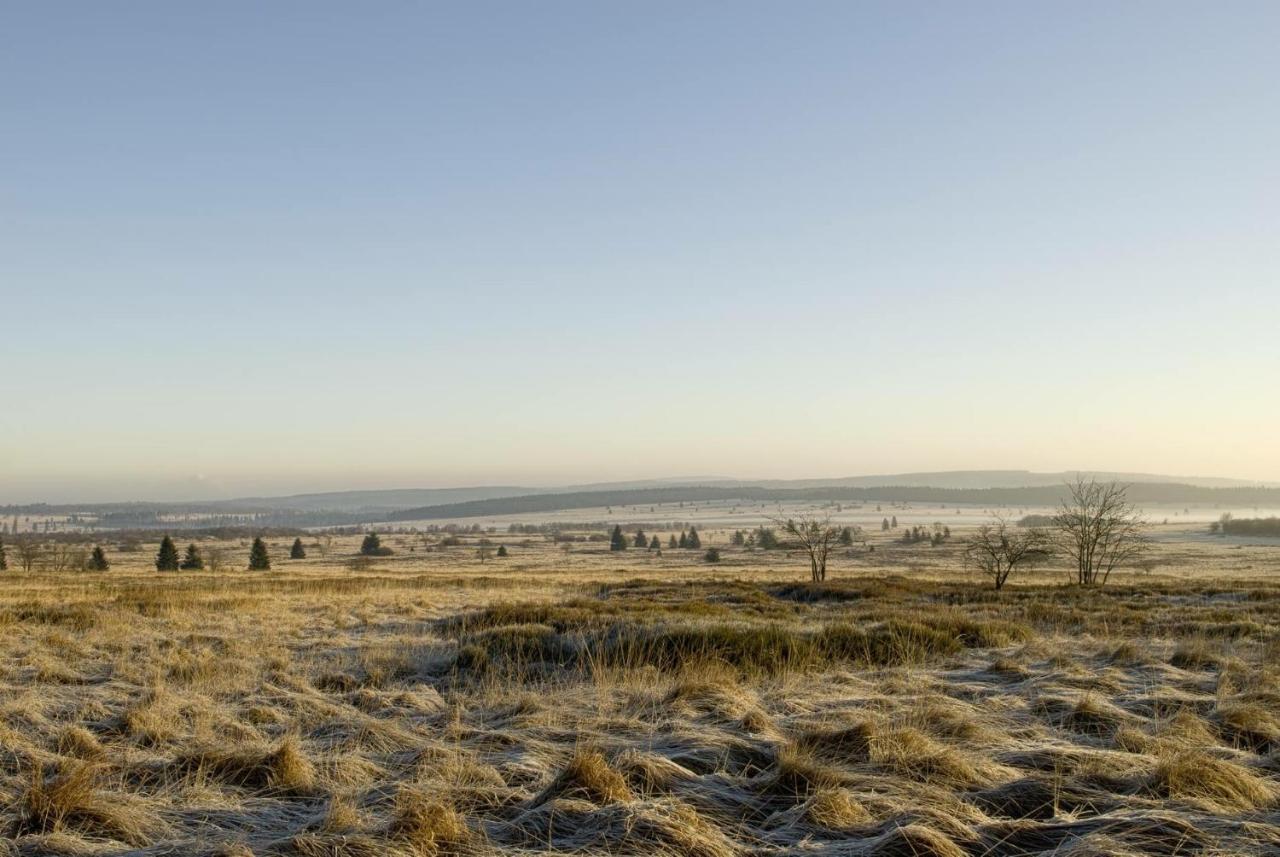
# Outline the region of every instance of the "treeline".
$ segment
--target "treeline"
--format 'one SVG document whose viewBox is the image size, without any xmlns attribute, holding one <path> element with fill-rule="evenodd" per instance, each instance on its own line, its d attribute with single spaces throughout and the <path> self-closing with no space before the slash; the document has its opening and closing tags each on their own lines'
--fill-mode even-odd
<svg viewBox="0 0 1280 857">
<path fill-rule="evenodd" d="M 735 501 L 770 503 L 794 502 L 855 503 L 872 501 L 978 505 L 986 507 L 1057 505 L 1069 495 L 1065 485 L 1050 485 L 1034 487 L 963 489 L 902 486 L 872 487 L 827 487 L 796 489 L 776 489 L 752 487 L 667 487 L 661 488 L 571 492 L 490 499 L 410 509 L 387 516 L 387 520 L 404 521 L 538 513 L 580 508 L 642 506 L 646 507 L 660 504 Z M 1280 506 L 1280 488 L 1242 487 L 1204 487 L 1171 483 L 1133 483 L 1128 490 L 1129 500 L 1136 504 L 1176 504 L 1222 506 Z"/>
<path fill-rule="evenodd" d="M 1221 520 L 1213 522 L 1210 526 L 1210 533 L 1225 535 L 1276 537 L 1280 537 L 1280 517 L 1255 518 L 1251 519 L 1237 519 L 1225 514 Z"/>
</svg>

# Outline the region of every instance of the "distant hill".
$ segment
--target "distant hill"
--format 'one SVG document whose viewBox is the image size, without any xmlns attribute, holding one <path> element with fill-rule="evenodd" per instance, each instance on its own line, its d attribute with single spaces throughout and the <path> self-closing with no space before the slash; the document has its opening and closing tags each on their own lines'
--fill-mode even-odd
<svg viewBox="0 0 1280 857">
<path fill-rule="evenodd" d="M 771 503 L 794 502 L 909 502 L 1007 506 L 1055 506 L 1065 495 L 1065 486 L 1061 483 L 1051 485 L 983 488 L 948 488 L 928 486 L 823 486 L 796 488 L 753 486 L 673 486 L 654 488 L 566 492 L 489 499 L 404 510 L 384 519 L 394 522 L 544 513 L 561 510 L 734 500 Z M 1280 488 L 1239 486 L 1217 487 L 1170 483 L 1134 482 L 1129 490 L 1129 500 L 1139 505 L 1168 504 L 1280 507 Z"/>
<path fill-rule="evenodd" d="M 785 480 L 746 480 L 709 476 L 610 482 L 562 487 L 487 486 L 346 491 L 182 503 L 40 504 L 0 507 L 0 515 L 84 515 L 96 518 L 96 525 L 106 529 L 168 527 L 177 519 L 193 526 L 244 526 L 311 527 L 536 513 L 580 508 L 738 499 L 748 502 L 816 501 L 821 502 L 916 502 L 1035 506 L 1057 503 L 1064 483 L 1077 477 L 1075 472 L 1036 472 L 1021 470 L 971 470 Z M 1280 507 L 1280 487 L 1275 483 L 1252 483 L 1242 480 L 1207 477 L 1173 477 L 1136 473 L 1093 472 L 1095 478 L 1133 483 L 1130 496 L 1136 503 Z"/>
<path fill-rule="evenodd" d="M 1128 483 L 1156 483 L 1189 485 L 1201 487 L 1280 487 L 1280 483 L 1273 483 L 1217 477 L 1176 476 L 1125 472 L 1086 471 L 1036 472 L 1025 470 L 962 470 L 956 471 L 917 472 L 814 479 L 766 479 L 750 480 L 725 478 L 652 480 L 648 485 L 700 485 L 721 487 L 752 486 L 795 489 L 821 487 L 862 487 L 899 486 L 973 489 L 1031 487 L 1062 484 L 1075 479 L 1078 475 L 1091 476 L 1101 481 L 1118 481 Z M 577 486 L 564 490 L 602 489 L 625 486 L 602 484 L 594 486 Z M 639 484 L 628 484 L 624 487 L 647 487 Z"/>
<path fill-rule="evenodd" d="M 454 503 L 539 493 L 544 489 L 514 486 L 480 486 L 482 487 L 364 490 L 315 493 L 273 497 L 248 497 L 202 504 L 210 507 L 229 510 L 252 509 L 313 512 L 318 511 L 353 512 L 400 510 L 411 507 Z"/>
</svg>

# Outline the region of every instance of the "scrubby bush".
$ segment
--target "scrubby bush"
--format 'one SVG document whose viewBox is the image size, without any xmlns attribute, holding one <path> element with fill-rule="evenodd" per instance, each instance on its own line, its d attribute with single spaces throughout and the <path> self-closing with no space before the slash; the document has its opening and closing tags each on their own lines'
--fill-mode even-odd
<svg viewBox="0 0 1280 857">
<path fill-rule="evenodd" d="M 205 566 L 204 560 L 198 547 L 193 543 L 188 546 L 184 559 L 180 565 L 181 569 L 186 570 L 203 570 Z"/>
<path fill-rule="evenodd" d="M 375 533 L 371 532 L 364 537 L 360 549 L 360 554 L 366 556 L 389 556 L 393 554 L 392 548 L 382 546 L 379 536 Z M 456 545 L 461 543 L 459 539 L 455 536 L 444 539 L 441 543 Z"/>
<path fill-rule="evenodd" d="M 94 547 L 88 562 L 88 569 L 96 571 L 107 571 L 111 567 L 103 547 L 99 545 Z"/>
</svg>

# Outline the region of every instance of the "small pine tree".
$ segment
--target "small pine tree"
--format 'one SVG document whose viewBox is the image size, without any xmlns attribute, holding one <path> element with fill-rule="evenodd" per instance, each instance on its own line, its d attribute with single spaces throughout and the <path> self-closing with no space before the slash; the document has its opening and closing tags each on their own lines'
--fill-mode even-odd
<svg viewBox="0 0 1280 857">
<path fill-rule="evenodd" d="M 610 537 L 610 551 L 625 551 L 627 548 L 627 540 L 621 529 L 620 525 L 615 525 Z"/>
<path fill-rule="evenodd" d="M 365 536 L 362 542 L 360 550 L 360 555 L 371 556 L 377 556 L 381 550 L 381 545 L 379 536 L 375 533 L 371 532 Z"/>
<path fill-rule="evenodd" d="M 701 549 L 701 541 L 695 527 L 690 527 L 688 538 L 688 549 Z"/>
<path fill-rule="evenodd" d="M 744 547 L 746 543 L 746 535 L 741 529 L 734 532 L 731 542 L 733 546 Z"/>
<path fill-rule="evenodd" d="M 682 531 L 679 537 L 678 544 L 679 549 L 687 549 L 689 546 L 689 541 L 687 532 Z"/>
<path fill-rule="evenodd" d="M 174 571 L 179 570 L 179 559 L 178 552 L 174 543 L 168 535 L 165 535 L 160 546 L 155 563 L 157 571 Z"/>
<path fill-rule="evenodd" d="M 651 540 L 649 544 L 649 550 L 661 550 L 661 543 L 659 537 L 656 535 L 654 535 Z"/>
<path fill-rule="evenodd" d="M 188 546 L 184 559 L 179 566 L 184 570 L 202 570 L 205 566 L 203 558 L 198 547 L 193 543 Z"/>
<path fill-rule="evenodd" d="M 257 537 L 252 544 L 249 561 L 249 570 L 269 570 L 271 566 L 267 545 L 261 537 Z"/>
<path fill-rule="evenodd" d="M 678 546 L 678 542 L 676 537 L 673 533 L 669 538 L 668 547 L 675 550 Z"/>
<path fill-rule="evenodd" d="M 891 527 L 896 530 L 898 526 L 898 521 L 895 514 L 891 521 Z"/>
<path fill-rule="evenodd" d="M 851 546 L 853 543 L 853 535 L 851 527 L 845 527 L 840 531 L 839 540 L 840 545 L 847 547 Z"/>
<path fill-rule="evenodd" d="M 110 565 L 103 548 L 99 545 L 94 547 L 88 563 L 88 569 L 96 571 L 109 571 Z"/>
<path fill-rule="evenodd" d="M 882 521 L 882 528 L 881 526 L 882 531 L 887 531 L 891 529 L 891 525 L 888 518 L 884 518 Z"/>
<path fill-rule="evenodd" d="M 292 545 L 290 553 L 290 559 L 297 560 L 306 558 L 306 552 L 300 537 L 297 537 Z"/>
<path fill-rule="evenodd" d="M 6 571 L 8 568 L 4 544 L 2 539 L 0 539 L 0 571 Z"/>
<path fill-rule="evenodd" d="M 508 556 L 508 548 L 504 545 L 500 545 L 497 549 L 496 556 L 500 558 L 504 558 Z"/>
<path fill-rule="evenodd" d="M 637 530 L 633 543 L 636 548 L 641 549 L 645 549 L 649 541 L 642 530 Z"/>
</svg>

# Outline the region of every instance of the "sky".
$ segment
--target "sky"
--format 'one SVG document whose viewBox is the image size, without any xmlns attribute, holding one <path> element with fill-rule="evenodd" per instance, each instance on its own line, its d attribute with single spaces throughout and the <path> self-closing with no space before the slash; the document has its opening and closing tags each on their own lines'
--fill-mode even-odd
<svg viewBox="0 0 1280 857">
<path fill-rule="evenodd" d="M 0 502 L 183 499 L 354 488 L 556 483 L 692 475 L 812 477 L 946 469 L 1122 470 L 1280 480 L 1280 4 L 1273 2 L 858 2 L 76 3 L 54 1 L 0 5 Z"/>
</svg>

